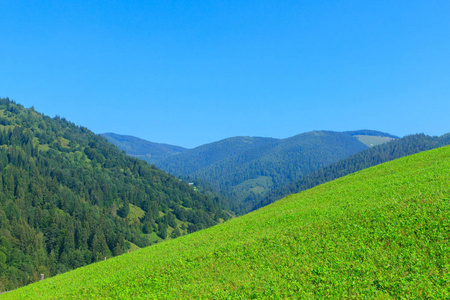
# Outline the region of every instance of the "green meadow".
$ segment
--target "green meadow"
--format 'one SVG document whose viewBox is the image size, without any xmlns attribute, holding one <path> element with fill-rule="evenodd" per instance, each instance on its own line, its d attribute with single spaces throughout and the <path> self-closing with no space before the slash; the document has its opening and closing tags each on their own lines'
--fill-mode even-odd
<svg viewBox="0 0 450 300">
<path fill-rule="evenodd" d="M 1 299 L 62 299 L 66 298 L 107 299 L 198 299 L 315 299 L 449 299 L 450 293 L 450 146 L 410 156 L 367 169 L 286 198 L 245 216 L 233 219 L 208 229 L 142 249 L 68 272 L 1 295 Z"/>
</svg>

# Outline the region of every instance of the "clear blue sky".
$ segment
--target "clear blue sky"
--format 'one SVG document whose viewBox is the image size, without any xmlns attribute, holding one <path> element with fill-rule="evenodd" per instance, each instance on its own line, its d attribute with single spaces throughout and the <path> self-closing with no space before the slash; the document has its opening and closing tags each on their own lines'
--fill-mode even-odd
<svg viewBox="0 0 450 300">
<path fill-rule="evenodd" d="M 8 97 L 23 105 L 51 116 L 59 115 L 79 125 L 85 126 L 97 133 L 110 132 L 132 135 L 152 141 L 191 147 L 233 136 L 266 136 L 282 138 L 313 130 L 336 130 L 372 129 L 384 131 L 401 136 L 421 132 L 438 136 L 450 131 L 450 1 L 206 1 L 0 1 L 0 97 Z"/>
</svg>

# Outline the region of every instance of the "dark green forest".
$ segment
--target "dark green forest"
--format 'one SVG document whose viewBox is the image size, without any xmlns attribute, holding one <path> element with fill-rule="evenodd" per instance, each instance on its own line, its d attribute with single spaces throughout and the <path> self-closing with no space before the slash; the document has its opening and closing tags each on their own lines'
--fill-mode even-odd
<svg viewBox="0 0 450 300">
<path fill-rule="evenodd" d="M 387 137 L 395 139 L 397 139 L 400 137 L 391 134 L 374 130 L 362 129 L 364 130 L 347 131 L 343 132 L 353 136 L 361 135 L 366 136 L 374 136 Z"/>
<path fill-rule="evenodd" d="M 88 264 L 166 239 L 173 238 L 211 226 L 228 219 L 229 215 L 222 207 L 217 198 L 202 194 L 173 176 L 167 174 L 141 160 L 130 157 L 99 136 L 58 116 L 51 118 L 37 112 L 33 108 L 27 109 L 8 99 L 0 99 L 0 291 L 10 290 L 37 280 L 42 273 L 47 277 Z"/>
<path fill-rule="evenodd" d="M 271 192 L 262 200 L 247 204 L 247 210 L 251 211 L 271 203 L 277 200 L 313 187 L 323 183 L 328 182 L 340 177 L 389 161 L 402 157 L 444 146 L 450 145 L 450 133 L 438 137 L 434 137 L 423 134 L 410 135 L 360 152 L 324 168 L 315 171 L 303 177 L 299 180 L 277 189 Z"/>
</svg>

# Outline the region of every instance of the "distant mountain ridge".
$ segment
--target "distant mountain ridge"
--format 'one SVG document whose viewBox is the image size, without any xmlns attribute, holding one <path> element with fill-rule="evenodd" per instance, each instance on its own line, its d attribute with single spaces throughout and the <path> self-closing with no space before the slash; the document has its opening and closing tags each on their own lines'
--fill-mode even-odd
<svg viewBox="0 0 450 300">
<path fill-rule="evenodd" d="M 121 135 L 113 133 L 104 133 L 100 135 L 106 138 L 110 142 L 116 145 L 120 150 L 124 150 L 128 154 L 142 159 L 147 161 L 151 163 L 163 158 L 186 151 L 188 149 L 178 146 L 160 143 L 156 143 L 152 142 L 132 136 L 126 135 Z"/>
<path fill-rule="evenodd" d="M 352 135 L 353 136 L 365 135 L 368 136 L 376 136 L 387 137 L 395 139 L 399 139 L 400 137 L 387 133 L 374 130 L 364 129 L 361 130 L 349 131 L 342 132 Z"/>
<path fill-rule="evenodd" d="M 367 149 L 365 145 L 349 134 L 329 131 L 312 131 L 284 139 L 253 137 L 234 137 L 205 145 L 156 161 L 154 165 L 177 176 L 203 179 L 232 199 L 236 199 L 238 203 L 248 202 L 263 196 L 272 190 L 286 184 L 320 168 L 360 151 Z"/>
</svg>

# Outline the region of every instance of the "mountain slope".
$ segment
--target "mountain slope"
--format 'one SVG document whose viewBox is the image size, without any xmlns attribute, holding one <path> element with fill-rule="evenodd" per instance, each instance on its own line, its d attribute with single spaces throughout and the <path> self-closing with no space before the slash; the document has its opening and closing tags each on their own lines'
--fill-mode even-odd
<svg viewBox="0 0 450 300">
<path fill-rule="evenodd" d="M 255 137 L 233 137 L 194 148 L 179 154 L 157 162 L 157 165 L 176 175 L 189 175 L 197 173 L 204 169 L 219 163 L 223 161 L 235 159 L 237 157 L 244 157 L 244 161 L 247 161 L 259 155 L 261 150 L 267 152 L 271 151 L 278 143 L 278 139 Z"/>
<path fill-rule="evenodd" d="M 0 291 L 7 290 L 38 280 L 41 273 L 47 277 L 109 257 L 127 252 L 133 247 L 144 247 L 167 238 L 172 238 L 214 225 L 228 218 L 228 214 L 224 212 L 212 198 L 204 196 L 179 180 L 144 162 L 126 155 L 104 139 L 83 127 L 79 127 L 59 117 L 51 118 L 36 112 L 33 108 L 27 109 L 6 99 L 0 99 Z"/>
<path fill-rule="evenodd" d="M 141 159 L 145 160 L 151 164 L 160 159 L 166 158 L 166 157 L 186 151 L 187 149 L 179 146 L 157 143 L 150 142 L 142 139 L 131 136 L 115 134 L 116 133 L 105 133 L 100 135 L 104 137 L 109 141 L 114 144 L 121 150 L 126 151 L 129 155 L 137 157 Z"/>
<path fill-rule="evenodd" d="M 364 170 L 291 196 L 244 216 L 196 233 L 76 270 L 3 295 L 4 299 L 47 298 L 131 298 L 137 299 L 200 298 L 210 299 L 241 298 L 322 298 L 345 299 L 349 298 L 392 299 L 436 298 L 443 299 L 450 297 L 450 264 L 450 198 L 450 146 L 409 156 Z"/>
<path fill-rule="evenodd" d="M 355 172 L 373 166 L 402 157 L 439 147 L 445 146 L 450 144 L 450 133 L 439 137 L 433 137 L 422 134 L 417 134 L 394 140 L 390 142 L 380 145 L 355 154 L 305 176 L 298 180 L 270 192 L 264 199 L 256 201 L 251 209 L 252 210 L 262 207 L 277 200 L 292 194 L 300 192 L 318 185 Z"/>
<path fill-rule="evenodd" d="M 273 189 L 286 184 L 320 168 L 367 148 L 364 144 L 348 134 L 335 132 L 321 131 L 315 131 L 284 139 L 279 139 L 244 137 L 231 138 L 206 145 L 157 161 L 155 165 L 162 169 L 178 176 L 188 176 L 194 178 L 199 178 L 211 183 L 215 187 L 240 202 L 251 201 L 256 198 L 263 196 Z"/>
</svg>

